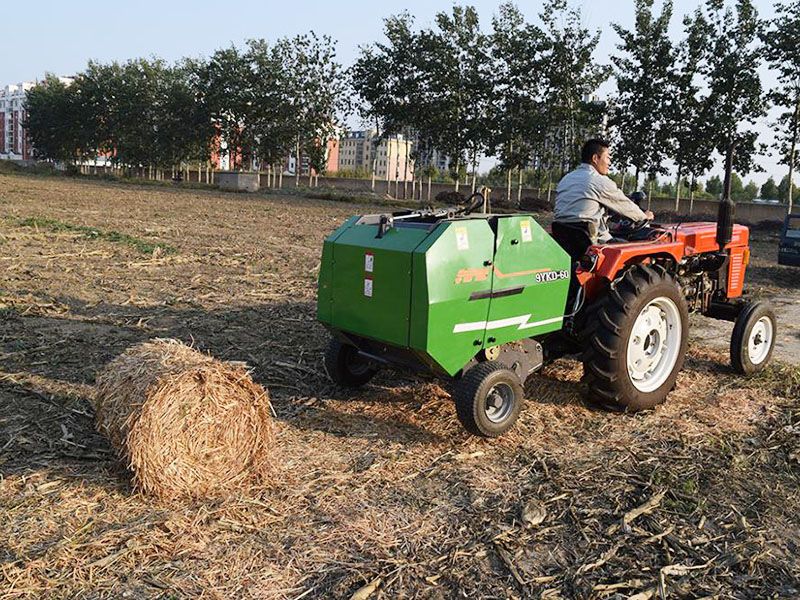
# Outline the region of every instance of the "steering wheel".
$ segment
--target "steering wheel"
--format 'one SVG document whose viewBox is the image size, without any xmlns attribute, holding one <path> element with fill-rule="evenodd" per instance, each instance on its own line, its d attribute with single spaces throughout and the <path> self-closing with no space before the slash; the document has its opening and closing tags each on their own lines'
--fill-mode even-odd
<svg viewBox="0 0 800 600">
<path fill-rule="evenodd" d="M 635 221 L 625 218 L 620 218 L 616 219 L 609 219 L 611 225 L 610 230 L 612 234 L 616 237 L 627 239 L 632 241 L 635 240 L 646 239 L 649 235 L 652 219 L 646 219 L 639 221 Z"/>
</svg>

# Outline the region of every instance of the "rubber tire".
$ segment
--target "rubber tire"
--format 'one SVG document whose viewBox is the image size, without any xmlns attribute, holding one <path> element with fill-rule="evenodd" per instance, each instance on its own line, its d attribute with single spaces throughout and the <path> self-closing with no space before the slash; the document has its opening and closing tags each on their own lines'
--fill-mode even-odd
<svg viewBox="0 0 800 600">
<path fill-rule="evenodd" d="M 765 302 L 755 302 L 748 305 L 741 311 L 736 320 L 731 337 L 730 348 L 731 363 L 734 370 L 743 375 L 751 375 L 762 371 L 770 361 L 774 350 L 777 333 L 777 323 L 775 314 L 771 306 Z M 755 365 L 750 361 L 749 354 L 746 349 L 750 334 L 755 323 L 765 315 L 772 320 L 772 344 L 766 357 L 761 363 Z"/>
<path fill-rule="evenodd" d="M 583 355 L 584 371 L 584 380 L 589 386 L 589 400 L 611 409 L 629 412 L 650 409 L 663 402 L 674 387 L 678 373 L 682 368 L 688 343 L 688 309 L 685 299 L 673 277 L 663 267 L 637 265 L 627 270 L 624 275 L 613 282 L 598 312 L 594 331 Z M 634 386 L 628 373 L 626 356 L 629 338 L 636 318 L 649 302 L 658 297 L 666 297 L 673 301 L 678 309 L 682 327 L 682 334 L 678 355 L 672 370 L 660 387 L 650 392 L 642 392 Z"/>
<path fill-rule="evenodd" d="M 479 362 L 466 372 L 457 383 L 454 396 L 457 417 L 465 429 L 473 435 L 491 438 L 498 437 L 510 429 L 518 419 L 524 399 L 523 387 L 517 375 L 503 364 L 495 361 Z M 499 423 L 492 422 L 486 415 L 484 408 L 484 402 L 489 391 L 499 383 L 506 383 L 511 387 L 513 394 L 511 411 L 508 417 Z"/>
<path fill-rule="evenodd" d="M 352 370 L 351 365 L 351 361 L 357 353 L 357 349 L 353 346 L 343 343 L 336 339 L 331 339 L 325 355 L 325 367 L 330 378 L 336 383 L 342 386 L 352 388 L 357 388 L 362 386 L 369 382 L 377 373 L 377 369 L 371 367 L 362 372 Z"/>
</svg>

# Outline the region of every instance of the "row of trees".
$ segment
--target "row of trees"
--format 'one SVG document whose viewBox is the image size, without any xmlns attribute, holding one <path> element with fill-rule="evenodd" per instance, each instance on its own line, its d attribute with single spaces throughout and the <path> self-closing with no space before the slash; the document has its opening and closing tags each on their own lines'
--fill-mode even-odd
<svg viewBox="0 0 800 600">
<path fill-rule="evenodd" d="M 489 27 L 482 27 L 476 9 L 462 5 L 436 15 L 433 26 L 417 28 L 411 15 L 404 13 L 385 19 L 385 40 L 365 46 L 349 70 L 337 63 L 333 41 L 310 34 L 268 44 L 264 39 L 217 51 L 207 60 L 185 60 L 171 66 L 157 59 L 107 64 L 91 63 L 69 86 L 50 76 L 28 94 L 28 129 L 39 156 L 57 160 L 81 160 L 101 154 L 130 169 L 169 168 L 187 162 L 206 162 L 221 140 L 234 168 L 279 164 L 288 154 L 305 155 L 316 171 L 324 170 L 324 143 L 355 107 L 366 124 L 379 132 L 374 142 L 399 133 L 411 140 L 418 174 L 431 176 L 434 155 L 447 155 L 457 185 L 471 169 L 473 188 L 480 157 L 497 156 L 510 197 L 514 172 L 520 185 L 526 167 L 548 186 L 578 161 L 578 149 L 586 136 L 613 132 L 617 164 L 629 189 L 645 176 L 652 186 L 670 163 L 677 167 L 676 189 L 698 189 L 698 181 L 729 146 L 736 145 L 735 168 L 742 175 L 756 168 L 754 157 L 765 150 L 757 144 L 756 123 L 763 119 L 770 102 L 781 108 L 775 149 L 791 174 L 800 157 L 797 146 L 800 118 L 800 4 L 789 0 L 776 5 L 776 18 L 762 22 L 750 0 L 738 0 L 733 8 L 721 0 L 709 0 L 683 20 L 683 37 L 674 43 L 667 34 L 673 17 L 671 0 L 664 0 L 657 14 L 652 0 L 635 0 L 635 22 L 631 30 L 612 25 L 620 41 L 608 67 L 594 60 L 600 32 L 585 29 L 580 11 L 563 0 L 545 0 L 538 24 L 530 23 L 513 3 L 501 4 Z M 764 92 L 757 71 L 765 60 L 779 75 L 779 88 Z M 600 84 L 613 75 L 618 92 L 606 103 L 595 99 Z"/>
<path fill-rule="evenodd" d="M 743 175 L 757 168 L 754 158 L 766 150 L 758 145 L 755 125 L 765 117 L 770 102 L 786 110 L 774 125 L 778 133 L 775 149 L 790 171 L 798 164 L 797 138 L 800 107 L 800 2 L 777 3 L 775 19 L 762 22 L 750 0 L 738 0 L 733 8 L 721 0 L 709 0 L 683 19 L 683 38 L 673 43 L 668 34 L 673 15 L 672 0 L 665 0 L 656 14 L 653 0 L 635 0 L 634 27 L 612 26 L 620 40 L 610 69 L 593 61 L 599 33 L 584 30 L 580 12 L 560 0 L 547 0 L 539 17 L 543 26 L 528 23 L 514 4 L 502 4 L 487 33 L 481 29 L 475 9 L 458 7 L 436 16 L 434 27 L 414 30 L 412 17 L 406 13 L 385 20 L 385 40 L 363 48 L 353 70 L 354 89 L 360 99 L 362 115 L 386 135 L 402 132 L 414 139 L 424 165 L 426 149 L 436 149 L 450 155 L 457 173 L 465 163 L 475 167 L 481 155 L 496 156 L 506 173 L 509 196 L 512 172 L 532 165 L 549 182 L 577 163 L 579 143 L 589 135 L 604 132 L 608 124 L 614 135 L 617 167 L 624 173 L 631 169 L 636 189 L 643 174 L 652 186 L 659 175 L 667 174 L 670 163 L 676 167 L 676 206 L 682 186 L 677 183 L 688 176 L 690 194 L 698 188 L 697 182 L 732 145 L 736 148 L 734 167 Z M 766 59 L 780 76 L 780 87 L 764 93 L 758 71 Z M 612 75 L 618 89 L 608 105 L 590 100 L 600 84 Z"/>
<path fill-rule="evenodd" d="M 405 13 L 385 19 L 385 40 L 362 48 L 352 70 L 352 80 L 362 117 L 383 136 L 402 134 L 413 140 L 420 172 L 430 174 L 433 152 L 448 155 L 457 185 L 467 167 L 472 167 L 474 189 L 478 162 L 482 156 L 496 156 L 507 173 L 510 196 L 512 172 L 533 164 L 549 173 L 566 170 L 574 161 L 585 132 L 601 130 L 604 104 L 592 100 L 592 96 L 609 72 L 593 61 L 592 57 L 600 35 L 583 28 L 580 11 L 569 7 L 565 0 L 547 0 L 540 16 L 543 27 L 526 22 L 518 8 L 510 3 L 501 5 L 488 33 L 483 31 L 475 8 L 455 6 L 452 11 L 436 14 L 434 27 L 415 29 L 412 15 Z"/>
<path fill-rule="evenodd" d="M 206 60 L 185 60 L 173 66 L 158 59 L 106 64 L 92 63 L 69 84 L 50 75 L 27 94 L 27 128 L 37 154 L 42 158 L 70 162 L 106 156 L 115 164 L 131 169 L 174 169 L 185 162 L 206 163 L 214 150 L 228 154 L 232 168 L 250 168 L 255 160 L 262 165 L 276 165 L 294 153 L 307 155 L 313 168 L 324 169 L 324 141 L 334 134 L 334 125 L 344 111 L 347 92 L 342 67 L 336 62 L 333 40 L 310 35 L 280 40 L 272 46 L 263 40 L 251 40 L 243 50 L 235 47 L 219 50 Z"/>
<path fill-rule="evenodd" d="M 635 0 L 635 27 L 628 31 L 615 24 L 614 28 L 620 38 L 619 55 L 612 58 L 618 90 L 611 111 L 619 159 L 638 173 L 644 172 L 652 179 L 665 172 L 668 158 L 677 166 L 676 182 L 687 176 L 694 182 L 711 168 L 715 154 L 724 155 L 731 144 L 735 147 L 734 168 L 742 174 L 757 169 L 754 158 L 766 150 L 757 143 L 756 124 L 765 118 L 770 101 L 783 111 L 774 126 L 776 141 L 773 147 L 789 170 L 786 199 L 791 206 L 793 186 L 788 186 L 800 158 L 797 148 L 798 126 L 800 119 L 800 52 L 797 41 L 800 31 L 800 3 L 791 1 L 775 4 L 776 16 L 768 21 L 761 21 L 751 0 L 739 0 L 733 9 L 720 0 L 708 0 L 692 14 L 683 17 L 684 38 L 675 44 L 669 39 L 668 30 L 672 17 L 672 1 L 665 0 L 659 14 L 654 14 L 654 0 Z M 758 71 L 765 60 L 778 75 L 778 87 L 764 93 Z M 676 207 L 681 186 L 676 186 Z"/>
</svg>

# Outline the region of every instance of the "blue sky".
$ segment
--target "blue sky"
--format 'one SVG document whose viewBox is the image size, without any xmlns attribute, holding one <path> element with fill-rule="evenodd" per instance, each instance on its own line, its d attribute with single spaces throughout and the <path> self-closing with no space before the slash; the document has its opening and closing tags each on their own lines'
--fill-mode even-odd
<svg viewBox="0 0 800 600">
<path fill-rule="evenodd" d="M 90 58 L 104 62 L 153 55 L 172 60 L 187 56 L 207 56 L 218 48 L 253 38 L 274 39 L 312 30 L 338 39 L 338 57 L 346 65 L 355 58 L 359 45 L 367 44 L 381 37 L 383 17 L 405 10 L 416 16 L 417 25 L 428 26 L 437 12 L 449 10 L 454 3 L 440 0 L 393 2 L 322 1 L 302 0 L 287 2 L 241 0 L 227 3 L 206 0 L 159 2 L 152 0 L 106 3 L 75 3 L 51 0 L 12 4 L 3 9 L 3 59 L 0 63 L 0 85 L 41 78 L 45 72 L 66 75 L 82 70 Z M 587 27 L 601 30 L 601 40 L 596 56 L 597 62 L 606 63 L 618 40 L 609 23 L 619 23 L 628 28 L 633 23 L 633 1 L 572 0 L 573 5 L 580 7 Z M 700 5 L 699 0 L 674 0 L 673 36 L 680 37 L 680 18 Z M 477 0 L 469 3 L 477 8 L 483 24 L 487 27 L 500 2 L 496 0 Z M 516 2 L 530 20 L 536 21 L 542 1 L 521 1 Z M 771 0 L 754 0 L 760 15 L 767 18 L 774 14 Z M 760 164 L 778 179 L 784 174 L 772 158 L 764 158 Z M 770 126 L 768 117 L 759 125 L 763 141 L 770 142 Z M 765 70 L 762 80 L 768 86 L 775 85 L 775 78 Z M 601 89 L 601 97 L 613 91 L 613 85 L 608 84 Z M 760 184 L 767 174 L 752 174 Z"/>
</svg>

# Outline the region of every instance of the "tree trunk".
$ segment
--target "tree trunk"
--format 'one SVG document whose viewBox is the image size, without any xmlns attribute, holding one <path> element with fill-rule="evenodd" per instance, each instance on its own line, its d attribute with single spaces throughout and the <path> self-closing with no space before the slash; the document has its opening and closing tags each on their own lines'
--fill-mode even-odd
<svg viewBox="0 0 800 600">
<path fill-rule="evenodd" d="M 639 190 L 639 175 L 640 171 L 638 165 L 635 169 L 634 190 L 634 192 Z"/>
<path fill-rule="evenodd" d="M 696 179 L 694 174 L 693 173 L 691 183 L 690 192 L 689 215 L 691 215 L 693 211 L 693 204 L 695 189 L 694 191 L 695 185 L 695 183 Z"/>
<path fill-rule="evenodd" d="M 647 194 L 648 201 L 647 210 L 651 210 L 652 189 L 653 187 L 653 180 L 650 180 L 648 190 L 648 196 Z"/>
<path fill-rule="evenodd" d="M 512 173 L 513 169 L 509 168 L 507 172 L 507 183 L 506 198 L 506 202 L 510 205 L 511 200 L 512 178 Z"/>
<path fill-rule="evenodd" d="M 523 176 L 523 169 L 520 167 L 518 171 L 518 178 L 517 201 L 517 207 L 519 207 L 521 203 L 522 190 Z"/>
<path fill-rule="evenodd" d="M 278 189 L 282 189 L 282 184 L 283 170 L 284 170 L 282 165 L 281 165 L 278 172 Z"/>
<path fill-rule="evenodd" d="M 431 175 L 428 175 L 428 177 L 427 202 L 430 203 L 431 201 Z"/>
<path fill-rule="evenodd" d="M 295 160 L 296 158 L 295 171 L 295 183 L 296 187 L 299 187 L 300 179 L 300 144 L 298 139 L 296 143 L 296 153 Z"/>
<path fill-rule="evenodd" d="M 476 185 L 477 163 L 477 151 L 473 150 L 473 156 L 472 165 L 473 169 L 472 176 L 471 193 L 474 194 L 476 189 Z"/>
<path fill-rule="evenodd" d="M 455 174 L 455 192 L 457 193 L 459 192 L 460 176 L 460 159 L 457 159 L 456 163 Z"/>
<path fill-rule="evenodd" d="M 792 137 L 789 161 L 788 199 L 788 214 L 791 214 L 793 210 L 793 180 L 794 172 L 795 156 L 798 134 L 798 130 L 800 123 L 800 97 L 798 97 L 795 106 L 792 124 Z"/>
<path fill-rule="evenodd" d="M 624 195 L 625 191 L 625 182 L 627 173 L 626 170 L 623 170 L 622 175 L 620 188 Z"/>
<path fill-rule="evenodd" d="M 405 145 L 404 147 L 405 151 L 404 169 L 403 178 L 403 199 L 407 199 L 408 185 L 409 147 L 409 141 L 404 139 Z"/>
<path fill-rule="evenodd" d="M 549 205 L 551 204 L 552 180 L 552 172 L 549 168 L 548 170 L 547 183 L 547 204 Z"/>
<path fill-rule="evenodd" d="M 676 196 L 675 203 L 675 210 L 676 214 L 679 213 L 680 192 L 681 182 L 682 166 L 679 162 L 677 171 L 676 188 L 675 192 Z"/>
</svg>

